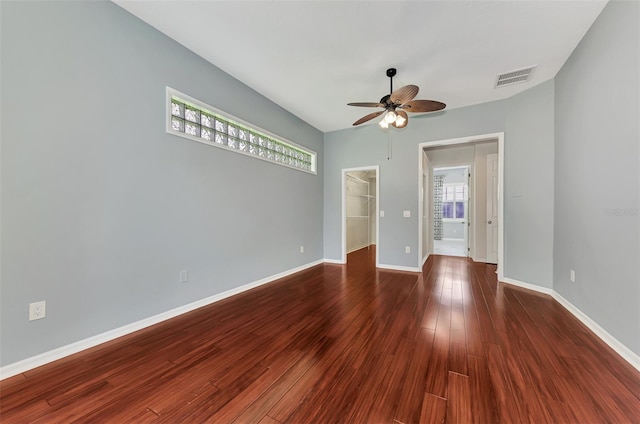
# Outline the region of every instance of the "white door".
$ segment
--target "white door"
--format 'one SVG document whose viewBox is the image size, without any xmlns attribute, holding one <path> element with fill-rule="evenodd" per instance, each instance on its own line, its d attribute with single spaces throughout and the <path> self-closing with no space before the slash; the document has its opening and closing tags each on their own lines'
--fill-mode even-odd
<svg viewBox="0 0 640 424">
<path fill-rule="evenodd" d="M 497 263 L 498 259 L 498 170 L 498 154 L 487 154 L 487 174 L 486 191 L 487 195 L 486 204 L 487 208 L 486 239 L 486 257 L 487 263 Z"/>
</svg>

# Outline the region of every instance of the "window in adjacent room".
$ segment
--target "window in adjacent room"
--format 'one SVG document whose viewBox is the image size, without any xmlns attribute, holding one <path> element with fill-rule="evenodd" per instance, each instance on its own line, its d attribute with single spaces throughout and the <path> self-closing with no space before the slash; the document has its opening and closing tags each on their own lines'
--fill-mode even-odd
<svg viewBox="0 0 640 424">
<path fill-rule="evenodd" d="M 458 184 L 445 184 L 443 188 L 442 199 L 442 215 L 443 219 L 465 219 L 465 202 L 467 198 L 467 186 L 462 183 Z"/>
</svg>

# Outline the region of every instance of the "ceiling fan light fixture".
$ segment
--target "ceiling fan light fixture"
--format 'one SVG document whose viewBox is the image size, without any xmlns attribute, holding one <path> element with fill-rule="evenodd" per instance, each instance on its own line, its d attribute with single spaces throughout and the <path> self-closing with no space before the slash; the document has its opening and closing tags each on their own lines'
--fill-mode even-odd
<svg viewBox="0 0 640 424">
<path fill-rule="evenodd" d="M 414 113 L 420 113 L 433 112 L 444 109 L 447 106 L 442 102 L 431 100 L 414 100 L 419 91 L 419 87 L 415 85 L 409 85 L 393 90 L 393 78 L 396 74 L 396 68 L 388 68 L 387 75 L 390 79 L 390 94 L 383 96 L 379 102 L 362 102 L 348 103 L 349 106 L 368 107 L 381 107 L 383 110 L 365 115 L 352 125 L 355 126 L 371 120 L 381 115 L 383 116 L 379 124 L 381 128 L 387 129 L 390 125 L 398 129 L 406 127 L 408 123 L 408 117 L 407 112 Z"/>
<path fill-rule="evenodd" d="M 391 110 L 389 110 L 385 116 L 385 121 L 390 124 L 396 121 L 396 116 L 397 116 L 395 112 Z"/>
</svg>

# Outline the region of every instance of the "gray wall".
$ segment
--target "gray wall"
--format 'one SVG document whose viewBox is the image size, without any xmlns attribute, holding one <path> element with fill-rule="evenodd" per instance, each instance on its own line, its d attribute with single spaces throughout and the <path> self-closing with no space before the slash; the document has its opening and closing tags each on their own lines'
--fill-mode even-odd
<svg viewBox="0 0 640 424">
<path fill-rule="evenodd" d="M 341 168 L 380 164 L 380 209 L 385 211 L 385 217 L 380 219 L 378 246 L 381 264 L 415 267 L 419 266 L 417 254 L 418 234 L 418 172 L 419 159 L 418 143 L 505 131 L 505 187 L 507 191 L 505 203 L 504 244 L 511 250 L 505 253 L 505 277 L 546 287 L 552 287 L 553 207 L 553 128 L 554 82 L 548 81 L 509 99 L 427 115 L 410 117 L 410 123 L 404 130 L 385 133 L 376 125 L 325 133 L 324 238 L 325 258 L 340 259 L 340 182 Z M 387 161 L 387 136 L 392 139 L 393 157 Z M 402 218 L 402 210 L 412 210 L 412 218 Z M 528 226 L 545 229 L 535 234 Z M 536 184 L 539 173 L 543 173 L 541 186 Z M 412 254 L 404 254 L 404 246 L 410 246 Z"/>
<path fill-rule="evenodd" d="M 640 355 L 640 277 L 639 176 L 640 59 L 639 2 L 614 2 L 609 3 L 556 77 L 555 180 L 554 289 L 629 348 Z M 569 277 L 571 268 L 576 271 L 576 283 L 571 283 Z"/>
<path fill-rule="evenodd" d="M 385 211 L 385 218 L 380 218 L 378 244 L 380 264 L 414 267 L 419 266 L 418 253 L 418 185 L 419 153 L 418 144 L 423 142 L 504 131 L 505 101 L 499 101 L 427 115 L 411 116 L 409 125 L 401 131 L 384 132 L 376 124 L 325 133 L 324 225 L 324 246 L 325 258 L 340 260 L 341 256 L 341 169 L 372 165 L 380 165 L 379 183 L 380 187 L 379 208 Z M 392 140 L 392 157 L 388 160 L 387 136 Z M 411 210 L 411 218 L 403 218 L 403 210 Z M 405 254 L 405 246 L 410 246 L 411 254 Z"/>
<path fill-rule="evenodd" d="M 0 365 L 5 365 L 322 258 L 341 259 L 341 168 L 380 165 L 380 209 L 387 213 L 380 221 L 378 245 L 381 264 L 418 267 L 418 143 L 505 131 L 505 277 L 556 290 L 629 348 L 640 355 L 640 171 L 638 2 L 610 2 L 554 81 L 546 82 L 510 99 L 411 118 L 408 128 L 384 133 L 375 125 L 323 134 L 109 2 L 9 2 L 0 2 L 1 102 L 1 242 Z M 318 152 L 318 176 L 314 176 L 165 134 L 165 89 L 167 85 Z M 47 299 L 47 319 L 27 322 L 27 303 Z M 177 284 L 180 269 L 189 269 L 189 283 Z M 576 269 L 577 283 L 569 283 L 569 269 Z M 387 161 L 387 139 L 391 139 L 393 156 Z M 412 218 L 402 218 L 402 210 L 411 210 Z"/>
<path fill-rule="evenodd" d="M 323 134 L 110 2 L 5 2 L 1 3 L 2 180 L 1 365 L 5 365 L 322 258 Z M 167 85 L 318 152 L 319 175 L 312 175 L 177 137 L 165 133 L 165 89 Z M 37 321 L 27 321 L 29 302 L 47 300 L 47 318 Z M 189 283 L 178 284 L 179 270 L 189 269 Z"/>
<path fill-rule="evenodd" d="M 504 276 L 548 288 L 553 288 L 552 270 L 553 266 L 554 174 L 554 81 L 548 81 L 509 99 L 509 106 L 506 118 L 505 133 L 504 226 L 505 230 L 504 251 Z"/>
</svg>

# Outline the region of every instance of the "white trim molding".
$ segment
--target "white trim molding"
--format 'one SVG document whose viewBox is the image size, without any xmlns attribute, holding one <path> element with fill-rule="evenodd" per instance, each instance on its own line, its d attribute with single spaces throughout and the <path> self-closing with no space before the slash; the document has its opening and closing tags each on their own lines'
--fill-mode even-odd
<svg viewBox="0 0 640 424">
<path fill-rule="evenodd" d="M 346 264 L 346 261 L 344 261 L 340 259 L 330 259 L 326 258 L 322 260 L 324 263 L 333 264 L 339 264 L 341 265 Z"/>
<path fill-rule="evenodd" d="M 504 276 L 503 271 L 505 266 L 504 249 L 504 164 L 505 158 L 504 154 L 505 132 L 495 132 L 497 133 L 482 134 L 449 139 L 437 140 L 418 143 L 418 200 L 423 189 L 422 185 L 423 167 L 421 153 L 425 148 L 437 147 L 476 142 L 489 141 L 496 141 L 498 144 L 498 255 L 497 272 L 499 280 L 502 281 Z M 423 241 L 422 219 L 418 219 L 418 258 L 421 258 Z M 424 216 L 423 211 L 423 202 L 418 202 L 419 206 L 418 211 L 418 216 Z M 472 245 L 471 255 L 476 254 Z M 456 167 L 465 166 L 464 164 Z"/>
<path fill-rule="evenodd" d="M 635 354 L 634 352 L 614 337 L 583 312 L 557 292 L 553 291 L 551 296 L 566 309 L 571 313 L 625 360 L 631 364 L 635 368 L 640 372 L 640 355 Z"/>
<path fill-rule="evenodd" d="M 533 291 L 549 295 L 552 295 L 553 291 L 552 289 L 533 284 L 528 283 L 513 279 L 509 278 L 503 278 L 498 281 L 505 283 L 523 288 Z"/>
<path fill-rule="evenodd" d="M 400 266 L 383 264 L 379 264 L 376 268 L 382 269 L 400 271 L 413 272 L 418 273 L 422 270 L 420 268 L 416 267 Z"/>
<path fill-rule="evenodd" d="M 630 349 L 614 337 L 587 315 L 557 292 L 552 289 L 531 284 L 508 278 L 503 278 L 498 281 L 508 284 L 520 287 L 541 293 L 549 295 L 582 323 L 626 361 L 640 372 L 640 355 L 636 354 Z"/>
<path fill-rule="evenodd" d="M 132 333 L 213 303 L 304 270 L 323 263 L 323 260 L 317 260 L 283 272 L 243 285 L 211 296 L 123 326 L 52 350 L 5 366 L 0 367 L 0 380 L 5 379 L 68 356 Z"/>
</svg>

